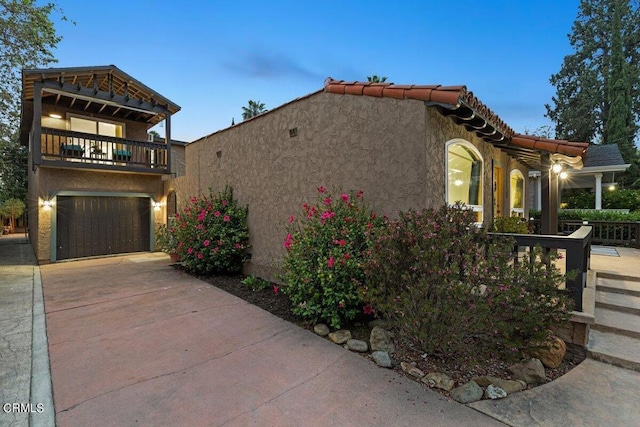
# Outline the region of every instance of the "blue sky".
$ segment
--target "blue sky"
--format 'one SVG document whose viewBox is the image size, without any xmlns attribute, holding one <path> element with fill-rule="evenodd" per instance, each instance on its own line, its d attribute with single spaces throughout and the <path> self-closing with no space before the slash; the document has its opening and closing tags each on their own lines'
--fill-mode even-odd
<svg viewBox="0 0 640 427">
<path fill-rule="evenodd" d="M 401 84 L 420 84 L 465 85 L 486 105 L 518 132 L 551 124 L 545 117 L 544 103 L 550 103 L 555 91 L 549 82 L 550 75 L 559 71 L 564 56 L 572 53 L 567 36 L 577 15 L 579 0 L 516 0 L 447 0 L 380 2 L 375 0 L 338 2 L 296 1 L 184 1 L 111 0 L 107 3 L 59 0 L 58 4 L 76 25 L 56 21 L 56 27 L 63 38 L 55 53 L 59 61 L 55 66 L 66 67 L 112 64 L 183 107 L 172 119 L 172 132 L 175 139 L 191 141 L 230 125 L 232 117 L 239 123 L 243 106 L 251 99 L 261 101 L 270 109 L 322 88 L 326 76 L 341 80 L 364 80 L 371 74 L 388 76 L 391 82 Z"/>
</svg>

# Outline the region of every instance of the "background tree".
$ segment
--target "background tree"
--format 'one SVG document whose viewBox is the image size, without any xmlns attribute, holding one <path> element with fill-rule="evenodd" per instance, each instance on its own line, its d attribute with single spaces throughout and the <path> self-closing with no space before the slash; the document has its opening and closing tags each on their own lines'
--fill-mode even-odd
<svg viewBox="0 0 640 427">
<path fill-rule="evenodd" d="M 550 81 L 556 88 L 556 95 L 552 99 L 554 106 L 546 105 L 547 115 L 555 124 L 556 137 L 571 140 L 618 144 L 626 162 L 633 165 L 626 177 L 626 183 L 631 184 L 638 179 L 637 153 L 634 143 L 638 138 L 640 115 L 640 2 L 636 0 L 581 0 L 578 14 L 568 38 L 575 52 L 565 57 L 560 72 L 551 76 Z"/>
<path fill-rule="evenodd" d="M 369 76 L 367 78 L 368 82 L 375 83 L 381 83 L 386 81 L 387 79 L 387 77 L 386 76 L 380 77 L 379 76 L 374 74 L 375 75 Z"/>
<path fill-rule="evenodd" d="M 67 19 L 53 2 L 36 4 L 36 0 L 0 0 L 0 201 L 15 198 L 22 200 L 26 199 L 27 165 L 27 151 L 18 145 L 17 138 L 20 116 L 21 94 L 21 69 L 42 67 L 57 62 L 52 52 L 61 38 L 56 33 L 51 17 L 52 13 L 60 13 L 62 21 Z"/>
<path fill-rule="evenodd" d="M 25 203 L 21 200 L 14 198 L 4 201 L 0 207 L 0 215 L 9 218 L 9 226 L 12 232 L 15 230 L 16 222 L 16 218 L 20 216 L 24 213 L 26 207 Z"/>
<path fill-rule="evenodd" d="M 246 120 L 257 115 L 267 111 L 265 108 L 265 104 L 261 102 L 257 101 L 249 100 L 248 102 L 248 106 L 242 106 L 243 113 L 242 114 L 243 120 Z"/>
</svg>

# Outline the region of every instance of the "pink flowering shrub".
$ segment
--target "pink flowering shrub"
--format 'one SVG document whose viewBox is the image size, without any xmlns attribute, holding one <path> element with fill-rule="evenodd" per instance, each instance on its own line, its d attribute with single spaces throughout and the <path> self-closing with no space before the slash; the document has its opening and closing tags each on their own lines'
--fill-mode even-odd
<svg viewBox="0 0 640 427">
<path fill-rule="evenodd" d="M 367 207 L 362 198 L 362 192 L 339 192 L 334 196 L 323 187 L 318 187 L 318 201 L 314 204 L 303 203 L 301 214 L 291 216 L 283 244 L 287 252 L 284 259 L 281 291 L 289 296 L 294 305 L 293 312 L 310 321 L 325 321 L 335 329 L 355 318 L 356 314 L 366 308 L 358 294 L 355 283 L 364 278 L 362 267 L 365 251 L 369 248 L 372 232 L 381 224 L 381 220 Z"/>
<path fill-rule="evenodd" d="M 498 238 L 491 240 L 486 231 L 475 226 L 476 214 L 460 205 L 401 213 L 398 220 L 388 221 L 376 237 L 365 259 L 365 278 L 359 286 L 361 297 L 370 303 L 377 314 L 394 321 L 401 338 L 414 343 L 427 353 L 445 356 L 475 357 L 497 355 L 506 359 L 517 357 L 532 346 L 548 338 L 552 327 L 560 325 L 569 319 L 570 301 L 567 295 L 558 289 L 564 278 L 555 267 L 548 268 L 541 250 L 536 249 L 531 257 L 525 256 L 514 265 L 511 256 L 514 241 Z"/>
<path fill-rule="evenodd" d="M 195 274 L 206 275 L 220 273 L 239 272 L 242 268 L 242 262 L 245 251 L 248 247 L 249 232 L 247 222 L 248 207 L 239 207 L 233 197 L 232 187 L 226 186 L 220 194 L 197 197 L 192 197 L 187 205 L 180 214 L 176 215 L 175 230 L 178 239 L 177 250 L 183 265 L 187 270 Z"/>
</svg>

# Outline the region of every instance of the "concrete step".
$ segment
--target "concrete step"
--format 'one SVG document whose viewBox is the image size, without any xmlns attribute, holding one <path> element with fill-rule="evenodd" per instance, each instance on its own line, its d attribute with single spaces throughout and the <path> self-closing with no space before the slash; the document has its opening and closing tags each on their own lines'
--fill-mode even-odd
<svg viewBox="0 0 640 427">
<path fill-rule="evenodd" d="M 587 356 L 592 359 L 640 372 L 640 338 L 636 338 L 609 332 L 591 329 L 589 336 L 589 343 L 587 347 Z"/>
<path fill-rule="evenodd" d="M 596 290 L 627 295 L 640 297 L 640 281 L 628 280 L 630 278 L 622 279 L 611 278 L 610 275 L 602 276 L 604 275 L 598 272 Z"/>
<path fill-rule="evenodd" d="M 619 311 L 640 316 L 640 296 L 633 296 L 624 294 L 598 290 L 595 294 L 595 306 L 598 308 L 604 308 L 616 311 Z"/>
<path fill-rule="evenodd" d="M 595 314 L 595 322 L 590 328 L 602 331 L 613 332 L 620 335 L 624 335 L 640 339 L 640 316 L 616 310 L 612 310 L 607 308 L 600 308 L 596 307 Z"/>
</svg>

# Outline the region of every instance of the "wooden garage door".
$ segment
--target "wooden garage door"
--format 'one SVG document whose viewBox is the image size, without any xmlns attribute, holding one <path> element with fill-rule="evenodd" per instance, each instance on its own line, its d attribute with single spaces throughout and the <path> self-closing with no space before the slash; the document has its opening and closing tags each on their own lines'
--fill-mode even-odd
<svg viewBox="0 0 640 427">
<path fill-rule="evenodd" d="M 150 199 L 143 197 L 110 197 L 88 196 L 57 196 L 56 256 L 58 260 L 112 254 L 146 251 L 150 250 Z"/>
</svg>

